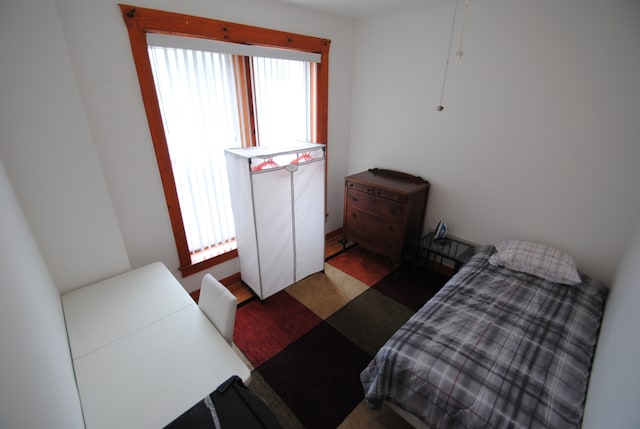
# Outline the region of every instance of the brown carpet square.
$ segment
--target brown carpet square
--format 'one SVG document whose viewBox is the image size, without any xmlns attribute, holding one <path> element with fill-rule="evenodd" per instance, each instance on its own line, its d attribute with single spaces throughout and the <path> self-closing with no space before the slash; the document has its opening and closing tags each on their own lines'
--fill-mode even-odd
<svg viewBox="0 0 640 429">
<path fill-rule="evenodd" d="M 360 294 L 369 289 L 369 286 L 329 264 L 325 264 L 325 272 L 315 274 L 303 280 L 292 285 L 285 290 L 321 318 L 325 319 L 334 313 Z"/>
<path fill-rule="evenodd" d="M 357 297 L 331 316 L 326 321 L 372 357 L 378 351 L 397 329 L 409 319 L 414 312 L 405 306 L 388 297 L 375 289 L 371 288 Z"/>
</svg>

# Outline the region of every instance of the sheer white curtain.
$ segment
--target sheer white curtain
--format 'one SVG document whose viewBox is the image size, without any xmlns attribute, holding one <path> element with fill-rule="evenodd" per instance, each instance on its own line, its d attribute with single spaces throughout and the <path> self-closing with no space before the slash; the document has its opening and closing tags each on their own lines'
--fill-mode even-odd
<svg viewBox="0 0 640 429">
<path fill-rule="evenodd" d="M 241 146 L 241 139 L 237 97 L 231 55 L 186 49 L 150 46 L 149 51 L 156 87 L 160 103 L 165 131 L 188 244 L 192 254 L 200 254 L 202 259 L 212 256 L 202 252 L 214 248 L 217 255 L 235 247 L 235 230 L 231 207 L 224 149 Z"/>
</svg>

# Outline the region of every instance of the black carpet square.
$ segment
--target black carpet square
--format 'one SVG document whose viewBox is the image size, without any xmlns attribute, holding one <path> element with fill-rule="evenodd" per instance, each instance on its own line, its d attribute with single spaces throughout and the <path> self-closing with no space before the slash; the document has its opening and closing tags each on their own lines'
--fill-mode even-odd
<svg viewBox="0 0 640 429">
<path fill-rule="evenodd" d="M 450 278 L 440 273 L 421 267 L 412 265 L 398 269 L 385 277 L 373 286 L 374 289 L 378 290 L 391 298 L 409 308 L 415 312 L 421 308 Z"/>
<path fill-rule="evenodd" d="M 256 369 L 282 399 L 306 428 L 336 428 L 364 397 L 359 375 L 372 358 L 326 323 L 322 323 Z"/>
</svg>

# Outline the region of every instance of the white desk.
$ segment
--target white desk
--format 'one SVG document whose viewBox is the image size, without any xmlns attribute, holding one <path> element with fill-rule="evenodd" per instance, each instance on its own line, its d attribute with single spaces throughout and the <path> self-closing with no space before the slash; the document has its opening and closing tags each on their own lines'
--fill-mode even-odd
<svg viewBox="0 0 640 429">
<path fill-rule="evenodd" d="M 64 294 L 62 298 L 76 377 L 87 428 L 162 428 L 210 393 L 233 374 L 247 381 L 251 372 L 164 265 L 157 263 Z"/>
</svg>

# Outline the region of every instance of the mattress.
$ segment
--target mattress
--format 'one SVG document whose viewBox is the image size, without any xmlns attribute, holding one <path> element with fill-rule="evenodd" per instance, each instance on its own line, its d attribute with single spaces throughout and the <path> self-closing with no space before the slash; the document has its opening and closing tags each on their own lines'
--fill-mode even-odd
<svg viewBox="0 0 640 429">
<path fill-rule="evenodd" d="M 383 401 L 389 401 L 417 417 L 431 428 L 483 428 L 526 427 L 567 428 L 580 427 L 591 366 L 608 289 L 601 283 L 581 273 L 582 283 L 572 286 L 557 284 L 528 274 L 490 265 L 487 260 L 495 251 L 494 246 L 483 246 L 474 256 L 449 282 L 391 337 L 361 374 L 365 397 L 373 408 L 380 407 Z"/>
</svg>

